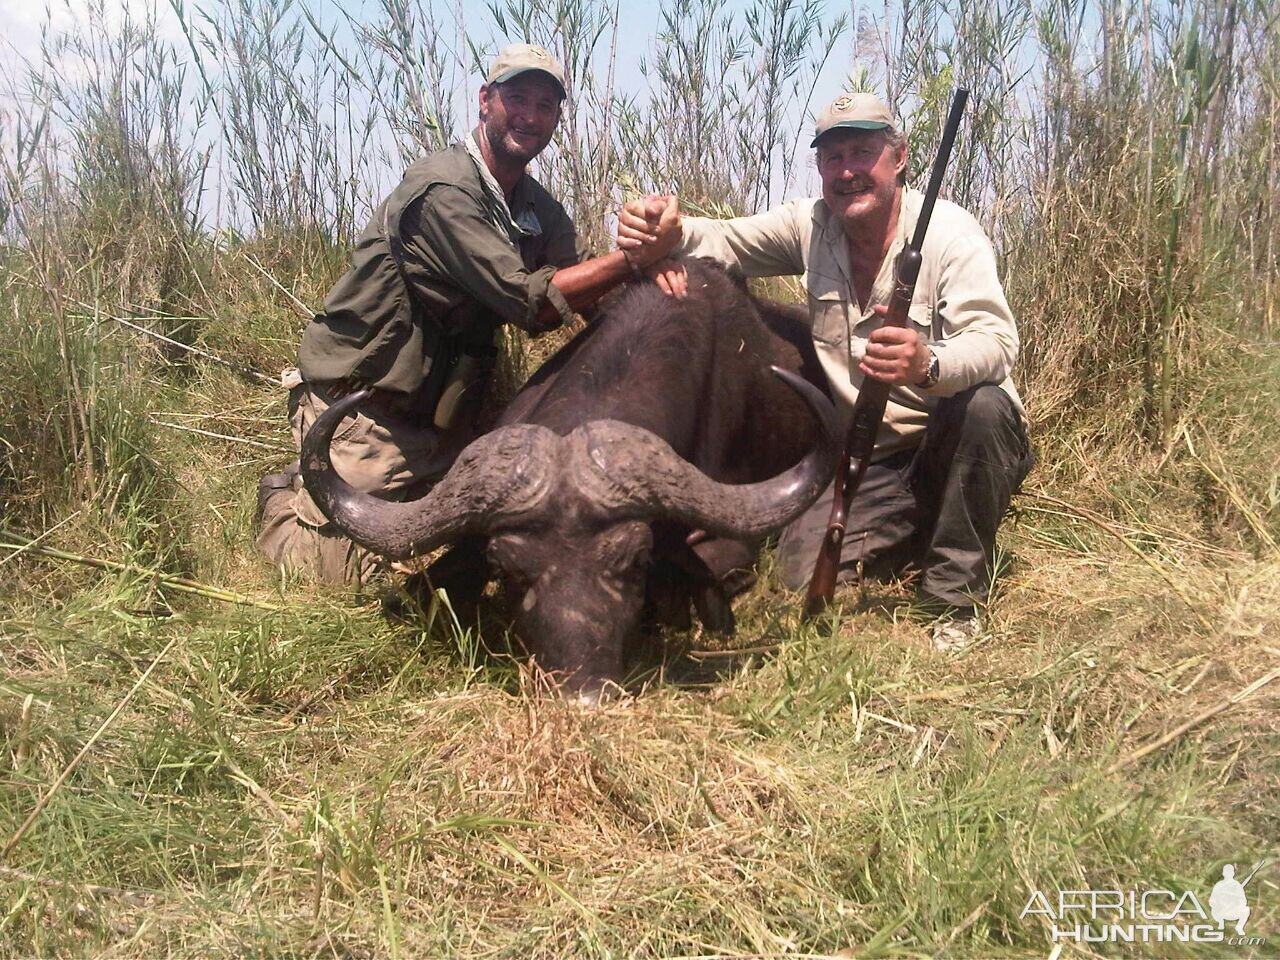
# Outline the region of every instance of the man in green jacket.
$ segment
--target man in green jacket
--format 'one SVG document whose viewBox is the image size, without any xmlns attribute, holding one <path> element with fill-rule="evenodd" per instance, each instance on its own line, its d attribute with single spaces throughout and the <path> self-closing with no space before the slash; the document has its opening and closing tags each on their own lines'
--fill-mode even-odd
<svg viewBox="0 0 1280 960">
<path fill-rule="evenodd" d="M 851 508 L 841 559 L 841 581 L 918 567 L 921 600 L 940 614 L 933 640 L 939 648 L 963 646 L 979 632 L 977 613 L 989 593 L 997 526 L 1032 462 L 1022 405 L 1010 376 L 1020 348 L 1017 329 L 998 276 L 993 248 L 977 220 L 953 203 L 938 201 L 922 250 L 922 264 L 906 328 L 884 327 L 897 259 L 915 226 L 923 196 L 906 185 L 907 144 L 886 104 L 869 93 L 839 96 L 818 115 L 813 143 L 823 196 L 791 201 L 757 215 L 723 220 L 683 217 L 678 255 L 711 257 L 746 276 L 803 275 L 815 348 L 846 426 L 865 377 L 893 386 L 871 464 Z M 832 504 L 830 490 L 782 534 L 776 551 L 781 579 L 794 590 L 808 583 Z M 671 214 L 671 197 L 629 202 L 619 216 L 618 245 L 636 255 L 659 243 Z M 658 284 L 677 297 L 686 278 L 678 266 L 658 271 Z"/>
<path fill-rule="evenodd" d="M 566 91 L 563 67 L 542 47 L 517 43 L 498 53 L 479 92 L 479 124 L 465 141 L 417 159 L 377 210 L 353 250 L 351 266 L 304 333 L 290 395 L 290 416 L 296 445 L 331 402 L 359 388 L 372 388 L 373 396 L 337 428 L 330 455 L 337 470 L 352 486 L 391 499 L 404 498 L 434 480 L 474 431 L 473 416 L 496 355 L 495 334 L 507 322 L 534 334 L 554 329 L 614 287 L 666 255 L 675 241 L 675 205 L 655 230 L 657 240 L 634 254 L 618 251 L 580 262 L 574 225 L 562 206 L 526 170 L 548 144 L 558 123 Z M 308 495 L 295 465 L 263 479 L 259 489 L 260 549 L 276 564 L 330 582 L 358 581 L 376 560 L 336 532 Z"/>
</svg>

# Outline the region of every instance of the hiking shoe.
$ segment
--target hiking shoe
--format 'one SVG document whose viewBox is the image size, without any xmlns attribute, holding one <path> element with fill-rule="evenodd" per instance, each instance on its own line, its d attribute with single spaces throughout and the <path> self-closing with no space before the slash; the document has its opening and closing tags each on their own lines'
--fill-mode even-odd
<svg viewBox="0 0 1280 960">
<path fill-rule="evenodd" d="M 933 649 L 940 652 L 955 652 L 965 649 L 973 643 L 981 632 L 981 622 L 974 611 L 958 610 L 937 620 L 931 626 L 931 637 Z"/>
</svg>

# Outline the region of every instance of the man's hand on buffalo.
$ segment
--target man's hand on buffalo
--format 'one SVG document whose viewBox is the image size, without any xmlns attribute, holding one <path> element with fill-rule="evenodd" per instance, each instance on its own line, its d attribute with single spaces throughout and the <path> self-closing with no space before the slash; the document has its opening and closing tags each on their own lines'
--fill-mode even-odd
<svg viewBox="0 0 1280 960">
<path fill-rule="evenodd" d="M 922 383 L 927 378 L 932 353 L 927 343 L 914 328 L 905 328 L 893 326 L 882 326 L 872 331 L 868 338 L 866 353 L 858 368 L 865 375 L 894 386 L 915 385 Z M 876 306 L 873 311 L 883 320 L 888 312 L 888 306 Z"/>
<path fill-rule="evenodd" d="M 667 258 L 659 261 L 648 268 L 644 272 L 646 277 L 653 281 L 666 295 L 678 299 L 686 299 L 688 291 L 688 281 L 687 272 L 683 264 L 679 261 Z"/>
</svg>

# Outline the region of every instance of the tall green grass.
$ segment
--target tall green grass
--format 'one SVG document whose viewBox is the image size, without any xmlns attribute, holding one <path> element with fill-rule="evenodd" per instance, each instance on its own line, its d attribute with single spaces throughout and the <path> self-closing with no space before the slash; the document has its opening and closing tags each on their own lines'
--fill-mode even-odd
<svg viewBox="0 0 1280 960">
<path fill-rule="evenodd" d="M 23 260 L 12 262 L 10 295 L 45 297 L 54 316 L 85 310 L 146 318 L 156 331 L 193 344 L 207 327 L 214 346 L 269 373 L 290 361 L 297 328 L 341 269 L 348 243 L 404 161 L 463 134 L 471 121 L 476 74 L 499 39 L 529 39 L 549 44 L 568 66 L 571 95 L 557 140 L 539 168 L 578 217 L 585 247 L 603 249 L 608 213 L 630 192 L 677 188 L 693 211 L 751 213 L 792 188 L 816 72 L 852 38 L 849 84 L 887 93 L 912 131 L 913 170 L 923 171 L 952 86 L 969 86 L 975 95 L 950 178 L 952 195 L 979 213 L 997 240 L 1025 338 L 1022 375 L 1037 420 L 1052 429 L 1134 422 L 1149 445 L 1168 447 L 1185 422 L 1197 372 L 1223 343 L 1249 348 L 1274 336 L 1276 240 L 1276 25 L 1258 5 L 1088 3 L 923 4 L 861 11 L 854 29 L 815 3 L 660 7 L 653 44 L 642 59 L 643 92 L 618 86 L 617 13 L 603 3 L 521 0 L 494 7 L 492 25 L 468 24 L 429 3 L 384 3 L 370 20 L 330 19 L 271 0 L 247 0 L 215 10 L 175 7 L 183 31 L 177 40 L 128 15 L 115 27 L 103 8 L 91 7 L 82 29 L 49 36 L 26 74 L 7 78 L 14 99 L 5 122 L 5 231 Z M 86 427 L 72 400 L 64 430 L 72 438 Z M 63 357 L 63 380 L 79 376 Z"/>
</svg>

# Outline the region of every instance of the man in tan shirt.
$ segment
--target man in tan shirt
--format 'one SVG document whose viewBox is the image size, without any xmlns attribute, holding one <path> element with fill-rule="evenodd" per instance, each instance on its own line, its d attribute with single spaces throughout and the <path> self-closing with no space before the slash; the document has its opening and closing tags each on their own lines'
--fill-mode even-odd
<svg viewBox="0 0 1280 960">
<path fill-rule="evenodd" d="M 837 97 L 818 117 L 813 144 L 823 197 L 791 201 L 758 215 L 725 220 L 683 217 L 677 255 L 712 257 L 744 276 L 804 275 L 815 346 L 846 425 L 865 376 L 893 385 L 872 463 L 852 507 L 842 554 L 842 579 L 891 574 L 916 565 L 922 601 L 941 615 L 933 635 L 939 648 L 963 645 L 979 632 L 976 611 L 990 593 L 995 533 L 1011 497 L 1032 465 L 1022 405 L 1009 375 L 1020 351 L 1016 327 L 997 274 L 994 250 L 977 220 L 956 205 L 939 200 L 930 223 L 907 329 L 883 326 L 898 257 L 915 226 L 924 196 L 905 184 L 907 145 L 886 105 L 870 93 Z M 832 503 L 830 492 L 782 534 L 776 555 L 786 586 L 799 590 L 810 576 Z M 658 236 L 655 224 L 675 204 L 672 197 L 652 197 L 627 204 L 619 215 L 618 246 L 639 251 Z M 656 272 L 656 280 L 672 296 L 683 296 L 685 276 L 676 264 Z"/>
</svg>

